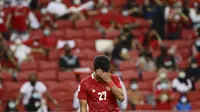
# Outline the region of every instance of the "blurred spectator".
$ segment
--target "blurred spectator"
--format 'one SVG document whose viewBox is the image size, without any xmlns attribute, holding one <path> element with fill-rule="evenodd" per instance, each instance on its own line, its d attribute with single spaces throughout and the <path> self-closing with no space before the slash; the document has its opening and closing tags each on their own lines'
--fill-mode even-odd
<svg viewBox="0 0 200 112">
<path fill-rule="evenodd" d="M 144 3 L 143 7 L 142 8 L 142 14 L 145 19 L 147 19 L 152 20 L 155 15 L 156 11 L 155 1 L 153 0 L 145 0 Z"/>
<path fill-rule="evenodd" d="M 0 76 L 0 106 L 2 103 L 2 98 L 4 90 L 3 85 L 2 78 Z"/>
<path fill-rule="evenodd" d="M 26 0 L 31 2 L 30 3 L 29 5 L 32 10 L 36 10 L 37 9 L 39 4 L 39 0 Z"/>
<path fill-rule="evenodd" d="M 176 69 L 176 65 L 175 58 L 171 55 L 168 54 L 168 48 L 165 46 L 161 46 L 161 53 L 156 59 L 157 68 L 159 69 L 160 68 L 164 68 L 168 70 L 175 70 Z"/>
<path fill-rule="evenodd" d="M 7 104 L 7 106 L 5 110 L 3 111 L 6 112 L 18 112 L 17 107 L 16 109 L 16 105 L 14 101 L 15 100 L 9 100 Z"/>
<path fill-rule="evenodd" d="M 190 64 L 190 65 L 186 70 L 186 74 L 188 78 L 192 81 L 193 86 L 192 90 L 195 90 L 195 82 L 197 82 L 200 78 L 200 69 L 197 63 L 196 59 L 191 59 Z"/>
<path fill-rule="evenodd" d="M 31 49 L 31 48 L 23 44 L 22 44 L 20 40 L 16 40 L 14 45 L 11 45 L 10 48 L 12 52 L 13 52 L 15 57 L 17 58 L 18 64 L 20 64 L 24 61 L 26 60 L 30 60 L 31 59 L 30 54 L 32 50 Z"/>
<path fill-rule="evenodd" d="M 116 30 L 120 30 L 121 29 L 121 25 L 117 23 L 117 22 L 113 20 L 114 21 L 111 21 L 109 28 L 107 30 L 111 31 Z"/>
<path fill-rule="evenodd" d="M 151 27 L 156 30 L 162 39 L 166 38 L 165 37 L 165 20 L 164 16 L 165 6 L 166 0 L 161 0 L 163 1 L 159 0 L 155 0 L 156 6 L 155 12 L 156 10 L 155 15 L 153 18 L 153 22 Z"/>
<path fill-rule="evenodd" d="M 192 47 L 192 55 L 195 57 L 199 55 L 200 51 L 200 38 L 198 37 L 195 41 L 193 46 Z M 200 28 L 199 29 L 200 31 Z"/>
<path fill-rule="evenodd" d="M 71 53 L 71 49 L 67 44 L 64 46 L 65 54 L 61 56 L 59 62 L 60 70 L 64 71 L 71 70 L 75 68 L 79 68 L 80 67 L 80 63 L 78 57 L 72 54 Z"/>
<path fill-rule="evenodd" d="M 51 36 L 52 29 L 48 27 L 46 28 L 44 28 L 43 31 L 43 35 L 39 40 L 39 44 L 40 48 L 42 48 L 47 51 L 47 53 L 52 49 L 56 49 L 57 43 L 58 41 L 55 37 Z"/>
<path fill-rule="evenodd" d="M 35 29 L 39 28 L 39 26 L 40 26 L 38 21 L 34 14 L 30 11 L 29 7 L 25 6 L 24 7 L 23 0 L 16 0 L 17 5 L 11 9 L 12 15 L 12 19 L 11 24 L 12 22 L 12 27 L 14 31 L 11 37 L 11 40 L 14 41 L 20 37 L 22 37 L 18 39 L 21 39 L 23 41 L 27 40 L 29 36 L 28 33 L 28 31 L 29 27 Z"/>
<path fill-rule="evenodd" d="M 186 95 L 181 95 L 179 98 L 179 100 L 176 106 L 176 110 L 181 111 L 182 112 L 182 111 L 186 112 L 187 110 L 187 112 L 192 110 L 192 107 L 190 103 L 189 102 L 188 96 Z"/>
<path fill-rule="evenodd" d="M 173 57 L 174 57 L 176 63 L 180 63 L 178 62 L 182 61 L 182 57 L 181 56 L 178 52 L 177 50 L 177 46 L 175 45 L 174 45 L 170 46 L 170 48 L 168 50 L 168 54 L 172 56 Z"/>
<path fill-rule="evenodd" d="M 45 112 L 49 111 L 47 109 L 47 105 L 43 98 L 43 94 L 55 105 L 57 105 L 58 104 L 56 100 L 51 96 L 47 90 L 47 87 L 41 82 L 37 80 L 37 77 L 35 73 L 31 73 L 28 78 L 29 80 L 28 82 L 24 83 L 20 89 L 20 94 L 17 99 L 15 103 L 16 103 L 17 106 L 22 98 L 23 98 L 23 104 L 25 107 L 26 111 L 36 111 L 41 110 Z"/>
<path fill-rule="evenodd" d="M 8 8 L 4 8 L 4 1 L 2 0 L 0 2 L 0 9 L 1 13 L 0 18 L 0 32 L 3 33 L 3 37 L 7 40 L 9 40 L 9 32 L 8 28 L 10 27 L 11 18 L 11 14 L 9 9 Z"/>
<path fill-rule="evenodd" d="M 53 15 L 50 14 L 44 6 L 42 9 L 41 7 L 40 13 L 42 14 L 40 18 L 39 16 L 40 25 L 41 23 L 41 28 L 43 28 L 43 29 L 48 27 L 53 28 L 55 27 L 54 20 L 54 19 Z"/>
<path fill-rule="evenodd" d="M 170 103 L 171 99 L 170 101 L 170 96 L 166 93 L 162 93 L 162 95 L 161 93 L 159 97 L 158 97 L 155 109 L 158 110 L 168 110 L 172 109 L 172 107 Z"/>
<path fill-rule="evenodd" d="M 141 52 L 140 57 L 137 63 L 136 64 L 137 67 L 142 71 L 151 71 L 149 72 L 154 71 L 156 70 L 156 65 L 154 61 L 151 53 L 144 52 L 146 53 L 142 53 Z"/>
<path fill-rule="evenodd" d="M 186 73 L 184 71 L 180 71 L 182 72 L 179 72 L 178 77 L 173 80 L 172 84 L 173 90 L 178 92 L 181 93 L 185 93 L 189 92 L 192 88 L 192 83 L 190 79 L 186 77 Z"/>
<path fill-rule="evenodd" d="M 189 21 L 188 17 L 183 13 L 182 12 L 182 2 L 180 1 L 174 1 L 173 6 L 170 6 L 166 7 L 165 11 L 165 15 L 166 21 L 169 23 L 167 24 L 168 30 L 168 35 L 169 39 L 174 40 L 181 38 L 182 28 L 183 23 L 185 23 Z"/>
<path fill-rule="evenodd" d="M 7 46 L 1 45 L 0 46 L 0 67 L 1 67 L 0 71 L 5 71 L 13 73 L 17 70 L 19 69 L 19 67 L 17 63 L 17 59 L 16 58 L 13 54 L 9 49 L 10 48 L 5 47 Z"/>
<path fill-rule="evenodd" d="M 191 8 L 190 11 L 189 15 L 193 23 L 193 27 L 196 29 L 198 29 L 200 26 L 199 22 L 200 24 L 200 4 L 197 2 L 194 3 L 194 8 Z"/>
<path fill-rule="evenodd" d="M 126 16 L 130 15 L 135 17 L 136 16 L 140 16 L 141 14 L 141 8 L 136 2 L 136 0 L 127 0 L 127 2 L 124 7 L 124 9 L 122 13 L 125 17 Z"/>
<path fill-rule="evenodd" d="M 116 65 L 117 63 L 117 65 L 121 62 L 119 61 L 126 60 L 130 60 L 130 57 L 128 53 L 127 42 L 128 42 L 127 39 L 126 35 L 121 35 L 118 40 L 114 47 L 113 51 L 112 52 L 112 61 L 113 59 Z"/>
<path fill-rule="evenodd" d="M 153 89 L 156 93 L 156 91 L 169 90 L 171 89 L 171 84 L 167 76 L 167 71 L 164 69 L 160 69 L 158 72 L 158 76 L 153 82 Z"/>
<path fill-rule="evenodd" d="M 137 80 L 132 79 L 134 80 L 131 81 L 130 90 L 129 89 L 127 93 L 128 95 L 128 100 L 131 105 L 132 105 L 132 109 L 135 110 L 135 106 L 138 105 L 143 105 L 144 103 L 144 95 L 142 94 L 143 93 L 138 90 L 139 87 L 136 81 Z"/>
<path fill-rule="evenodd" d="M 160 36 L 156 30 L 152 29 L 145 35 L 145 36 L 140 39 L 142 46 L 143 44 L 144 49 L 149 49 L 150 51 L 155 50 L 159 48 L 162 42 L 162 40 Z"/>
<path fill-rule="evenodd" d="M 183 4 L 183 6 L 182 13 L 187 16 L 187 17 L 191 22 L 190 18 L 191 20 L 190 15 L 190 7 L 189 6 L 190 2 L 187 0 L 182 0 Z"/>
</svg>

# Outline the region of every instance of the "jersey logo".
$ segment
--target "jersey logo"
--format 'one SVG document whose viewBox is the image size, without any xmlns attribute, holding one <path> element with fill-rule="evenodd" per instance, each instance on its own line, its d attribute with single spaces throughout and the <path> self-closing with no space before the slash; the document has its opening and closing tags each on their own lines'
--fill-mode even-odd
<svg viewBox="0 0 200 112">
<path fill-rule="evenodd" d="M 96 92 L 94 88 L 92 91 L 94 94 Z"/>
</svg>

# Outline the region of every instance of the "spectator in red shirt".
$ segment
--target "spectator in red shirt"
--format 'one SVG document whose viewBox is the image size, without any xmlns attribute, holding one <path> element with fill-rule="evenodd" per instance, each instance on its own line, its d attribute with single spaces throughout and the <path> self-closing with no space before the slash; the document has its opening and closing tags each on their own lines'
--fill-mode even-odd
<svg viewBox="0 0 200 112">
<path fill-rule="evenodd" d="M 0 16 L 0 32 L 2 32 L 4 36 L 4 38 L 8 40 L 9 36 L 9 32 L 8 28 L 10 27 L 11 16 L 10 11 L 8 8 L 4 8 L 4 1 L 2 0 L 0 2 L 0 13 L 1 11 Z"/>
<path fill-rule="evenodd" d="M 39 17 L 39 19 L 41 27 L 42 28 L 50 27 L 53 28 L 55 27 L 54 20 L 53 14 L 52 16 L 49 12 L 48 13 L 46 8 L 41 8 L 41 11 L 40 11 L 42 15 Z"/>
<path fill-rule="evenodd" d="M 183 23 L 188 22 L 189 20 L 187 16 L 183 13 L 182 12 L 182 3 L 180 1 L 176 1 L 175 3 L 174 1 L 173 7 L 169 8 L 169 7 L 166 8 L 166 12 L 165 13 L 166 19 L 168 22 L 167 26 L 168 28 L 169 39 L 174 40 L 181 38 L 182 27 Z"/>
</svg>

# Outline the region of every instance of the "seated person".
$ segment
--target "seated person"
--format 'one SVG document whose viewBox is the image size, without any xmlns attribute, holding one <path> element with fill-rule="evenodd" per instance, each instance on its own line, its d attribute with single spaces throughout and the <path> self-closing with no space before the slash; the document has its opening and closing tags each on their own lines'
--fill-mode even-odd
<svg viewBox="0 0 200 112">
<path fill-rule="evenodd" d="M 160 94 L 161 95 L 157 98 L 159 99 L 156 99 L 156 103 L 157 101 L 155 109 L 158 110 L 171 110 L 172 108 L 171 104 L 169 103 L 171 102 L 169 94 L 165 93 L 164 93 Z"/>
<path fill-rule="evenodd" d="M 7 104 L 7 106 L 5 110 L 5 112 L 18 112 L 18 110 L 17 110 L 15 102 L 13 100 L 9 100 Z"/>
<path fill-rule="evenodd" d="M 181 95 L 179 98 L 179 100 L 176 106 L 176 110 L 179 111 L 185 111 L 183 112 L 187 111 L 191 111 L 192 109 L 192 107 L 190 103 L 187 95 Z"/>
<path fill-rule="evenodd" d="M 166 46 L 161 46 L 161 54 L 157 57 L 156 62 L 158 69 L 160 68 L 164 68 L 168 70 L 175 70 L 176 68 L 176 64 L 175 60 L 173 56 L 168 54 L 168 50 Z"/>
<path fill-rule="evenodd" d="M 135 106 L 138 105 L 143 105 L 144 103 L 144 96 L 138 89 L 138 85 L 136 81 L 137 80 L 132 79 L 134 80 L 131 81 L 130 90 L 129 89 L 127 93 L 128 95 L 128 101 L 132 106 L 133 109 L 135 109 Z"/>
<path fill-rule="evenodd" d="M 79 68 L 80 67 L 80 63 L 78 57 L 72 54 L 71 53 L 71 48 L 67 45 L 65 45 L 64 50 L 65 50 L 65 54 L 60 57 L 59 66 L 60 66 L 60 70 L 62 71 L 71 70 L 75 68 Z"/>
<path fill-rule="evenodd" d="M 141 8 L 136 2 L 136 0 L 127 0 L 127 2 L 124 7 L 123 15 L 125 16 L 130 15 L 135 17 L 136 16 L 140 16 L 141 14 Z"/>
<path fill-rule="evenodd" d="M 180 93 L 185 93 L 189 92 L 192 88 L 192 81 L 190 79 L 186 77 L 186 73 L 183 71 L 179 72 L 179 73 L 178 77 L 173 80 L 172 84 L 173 90 L 174 90 Z"/>
</svg>

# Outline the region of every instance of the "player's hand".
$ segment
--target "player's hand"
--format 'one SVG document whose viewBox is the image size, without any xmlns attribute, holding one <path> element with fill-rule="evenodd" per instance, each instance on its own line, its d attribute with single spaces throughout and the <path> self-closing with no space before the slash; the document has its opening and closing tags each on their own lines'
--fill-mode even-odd
<svg viewBox="0 0 200 112">
<path fill-rule="evenodd" d="M 110 76 L 110 72 L 103 72 L 103 70 L 99 69 L 97 71 L 97 75 L 98 75 L 106 82 L 108 83 L 113 80 L 111 78 Z"/>
</svg>

